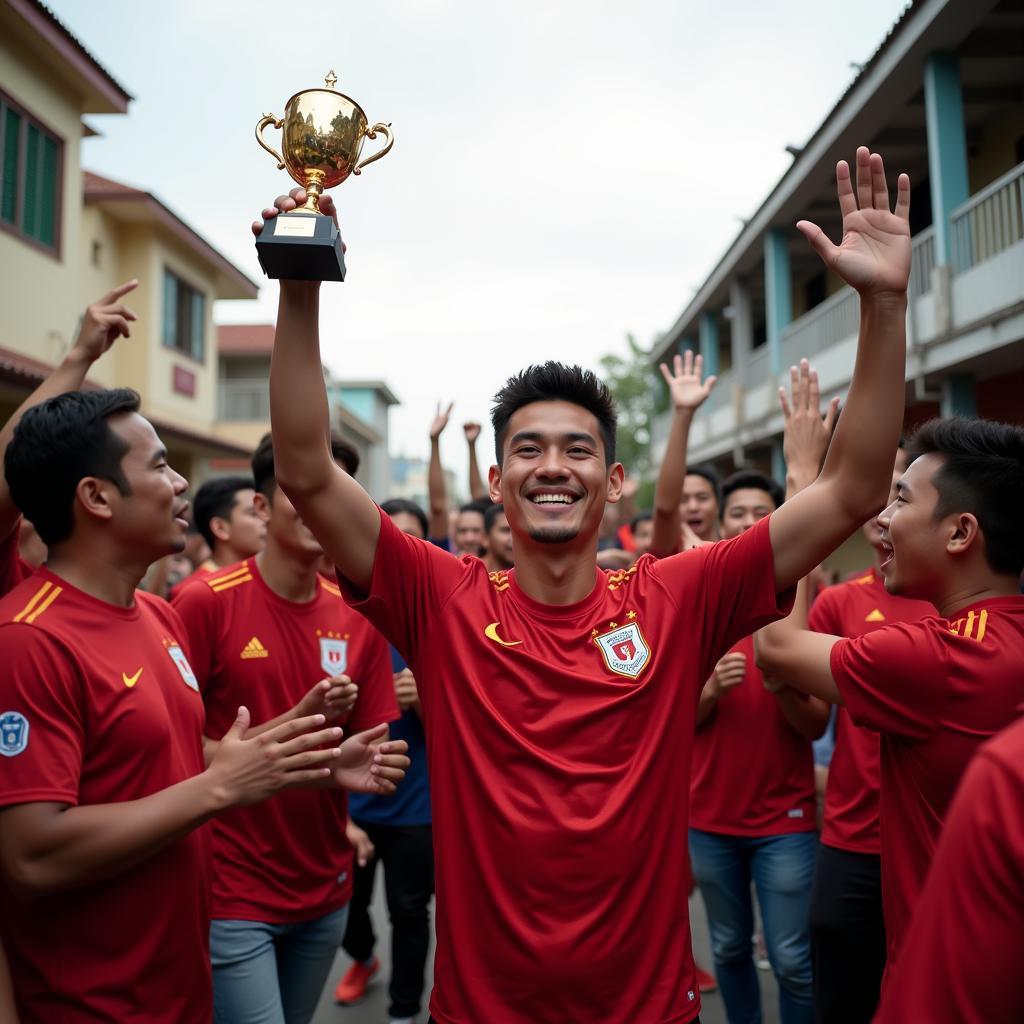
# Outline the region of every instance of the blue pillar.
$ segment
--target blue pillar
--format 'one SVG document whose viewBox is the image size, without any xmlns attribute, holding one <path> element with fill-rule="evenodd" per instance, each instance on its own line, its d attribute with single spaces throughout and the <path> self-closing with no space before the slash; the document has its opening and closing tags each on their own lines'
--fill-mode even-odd
<svg viewBox="0 0 1024 1024">
<path fill-rule="evenodd" d="M 781 372 L 781 348 L 782 332 L 792 319 L 791 278 L 788 242 L 786 233 L 783 229 L 773 228 L 768 231 L 764 244 L 766 314 L 766 329 L 770 368 L 773 375 Z"/>
<path fill-rule="evenodd" d="M 940 409 L 942 416 L 960 416 L 973 417 L 977 416 L 977 409 L 974 374 L 966 373 L 953 373 L 942 381 L 941 388 Z"/>
<path fill-rule="evenodd" d="M 773 478 L 785 488 L 786 482 L 786 465 L 783 452 L 783 445 L 781 439 L 777 439 L 772 442 L 771 455 L 771 474 Z"/>
<path fill-rule="evenodd" d="M 937 265 L 949 264 L 953 261 L 952 243 L 949 216 L 952 211 L 969 198 L 966 140 L 962 93 L 957 56 L 950 53 L 934 53 L 926 59 L 924 74 L 924 87 L 928 158 L 935 244 L 935 261 Z"/>
<path fill-rule="evenodd" d="M 700 344 L 700 353 L 703 357 L 704 371 L 706 376 L 713 375 L 717 376 L 719 372 L 719 336 L 717 319 L 714 313 L 706 312 L 701 315 L 699 332 Z"/>
</svg>

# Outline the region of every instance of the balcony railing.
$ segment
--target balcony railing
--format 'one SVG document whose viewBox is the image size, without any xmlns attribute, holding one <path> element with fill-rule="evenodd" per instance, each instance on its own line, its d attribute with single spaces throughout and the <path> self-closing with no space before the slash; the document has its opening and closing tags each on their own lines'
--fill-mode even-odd
<svg viewBox="0 0 1024 1024">
<path fill-rule="evenodd" d="M 953 272 L 961 273 L 1024 240 L 1024 162 L 980 191 L 955 210 L 951 215 Z"/>
<path fill-rule="evenodd" d="M 241 421 L 267 421 L 270 417 L 269 388 L 268 379 L 250 378 L 226 379 L 222 378 L 219 382 L 218 401 L 218 415 L 221 420 L 234 422 Z"/>
<path fill-rule="evenodd" d="M 916 234 L 912 241 L 912 260 L 909 287 L 909 295 L 911 299 L 917 298 L 930 292 L 931 288 L 932 271 L 935 265 L 935 253 L 934 228 L 930 227 Z"/>
<path fill-rule="evenodd" d="M 857 293 L 851 288 L 844 287 L 785 328 L 782 333 L 781 362 L 783 366 L 795 365 L 802 357 L 810 358 L 841 340 L 857 333 L 859 325 L 859 305 Z"/>
</svg>

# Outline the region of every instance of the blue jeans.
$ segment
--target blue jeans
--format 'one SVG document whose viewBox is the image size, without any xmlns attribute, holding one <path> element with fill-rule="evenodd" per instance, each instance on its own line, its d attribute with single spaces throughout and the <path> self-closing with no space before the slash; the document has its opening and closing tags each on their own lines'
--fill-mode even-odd
<svg viewBox="0 0 1024 1024">
<path fill-rule="evenodd" d="M 812 970 L 809 928 L 809 909 L 818 834 L 811 832 L 762 837 L 742 837 L 690 829 L 689 840 L 693 872 L 706 906 L 716 973 L 730 1024 L 758 1024 L 762 1021 L 758 977 L 753 961 L 751 940 L 754 929 L 751 885 L 753 881 L 762 913 L 767 951 L 779 988 L 779 1011 L 782 1024 L 813 1024 Z"/>
<path fill-rule="evenodd" d="M 212 920 L 210 941 L 213 976 L 215 1024 L 308 1024 L 314 1013 L 346 926 L 348 905 L 329 914 L 306 922 L 283 925 L 240 920 Z"/>
</svg>

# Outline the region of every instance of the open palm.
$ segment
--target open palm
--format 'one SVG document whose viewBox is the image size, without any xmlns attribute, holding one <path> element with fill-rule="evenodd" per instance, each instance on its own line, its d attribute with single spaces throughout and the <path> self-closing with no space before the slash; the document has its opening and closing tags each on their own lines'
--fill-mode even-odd
<svg viewBox="0 0 1024 1024">
<path fill-rule="evenodd" d="M 856 194 L 846 161 L 839 161 L 836 171 L 838 199 L 843 218 L 843 237 L 839 246 L 834 245 L 817 225 L 802 220 L 796 225 L 829 268 L 860 293 L 904 292 L 907 288 L 911 263 L 911 250 L 909 220 L 910 184 L 907 174 L 899 175 L 895 211 L 891 210 L 882 157 L 861 146 L 857 152 Z"/>
<path fill-rule="evenodd" d="M 673 405 L 676 410 L 695 410 L 707 399 L 717 379 L 714 375 L 702 381 L 703 365 L 703 357 L 688 350 L 681 356 L 677 354 L 674 358 L 672 372 L 665 363 L 660 364 L 660 371 L 668 386 Z"/>
<path fill-rule="evenodd" d="M 407 756 L 408 744 L 401 740 L 387 740 L 388 726 L 383 724 L 347 738 L 342 744 L 332 772 L 335 784 L 350 791 L 382 794 L 394 793 L 397 784 L 403 779 L 410 762 Z"/>
</svg>

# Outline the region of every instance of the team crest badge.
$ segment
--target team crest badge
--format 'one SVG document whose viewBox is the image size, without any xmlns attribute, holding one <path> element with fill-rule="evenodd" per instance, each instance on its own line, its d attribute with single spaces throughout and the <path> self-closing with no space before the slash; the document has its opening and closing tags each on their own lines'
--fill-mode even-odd
<svg viewBox="0 0 1024 1024">
<path fill-rule="evenodd" d="M 164 644 L 167 652 L 176 666 L 184 682 L 192 689 L 197 692 L 199 691 L 198 681 L 181 646 L 172 640 L 165 640 Z"/>
<path fill-rule="evenodd" d="M 337 676 L 343 674 L 347 667 L 347 640 L 329 636 L 321 636 L 319 640 L 321 661 L 321 667 L 327 676 Z"/>
<path fill-rule="evenodd" d="M 597 645 L 608 669 L 615 673 L 635 679 L 640 675 L 650 659 L 650 649 L 642 634 L 638 623 L 632 622 L 622 627 L 615 626 L 609 631 L 594 636 L 594 641 Z"/>
<path fill-rule="evenodd" d="M 0 715 L 0 755 L 11 757 L 21 754 L 27 748 L 29 735 L 29 722 L 20 712 L 8 711 Z"/>
</svg>

